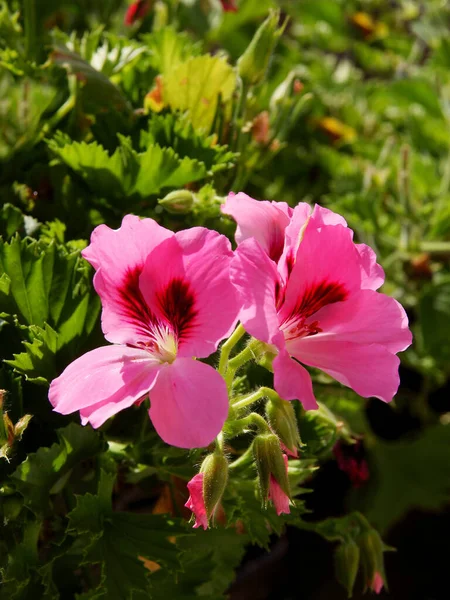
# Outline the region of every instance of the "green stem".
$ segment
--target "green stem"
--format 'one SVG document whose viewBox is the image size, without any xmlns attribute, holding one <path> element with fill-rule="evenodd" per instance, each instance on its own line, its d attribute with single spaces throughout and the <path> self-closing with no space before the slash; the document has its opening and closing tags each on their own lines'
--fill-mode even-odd
<svg viewBox="0 0 450 600">
<path fill-rule="evenodd" d="M 230 354 L 233 349 L 240 340 L 245 334 L 245 330 L 240 323 L 227 341 L 222 345 L 219 362 L 219 372 L 223 377 L 227 369 L 228 362 Z"/>
<path fill-rule="evenodd" d="M 76 101 L 75 95 L 71 94 L 64 104 L 60 107 L 44 125 L 41 130 L 39 137 L 41 139 L 43 139 L 60 121 L 75 107 Z"/>
<path fill-rule="evenodd" d="M 258 401 L 262 398 L 266 397 L 268 398 L 279 399 L 278 395 L 275 391 L 270 388 L 266 387 L 261 387 L 261 388 L 233 404 L 233 408 L 238 410 L 250 405 Z"/>
<path fill-rule="evenodd" d="M 25 53 L 29 61 L 37 58 L 34 55 L 37 44 L 37 37 L 36 0 L 24 0 L 23 6 L 24 16 L 25 42 Z"/>
<path fill-rule="evenodd" d="M 236 373 L 238 369 L 242 367 L 243 365 L 256 357 L 255 349 L 256 347 L 255 342 L 259 345 L 261 343 L 256 341 L 250 342 L 250 344 L 242 351 L 228 362 L 228 367 L 226 372 L 225 379 L 228 389 L 231 389 L 232 384 Z"/>
<path fill-rule="evenodd" d="M 233 470 L 238 469 L 241 467 L 245 467 L 246 466 L 252 462 L 253 456 L 252 447 L 250 446 L 241 456 L 231 463 L 229 465 L 229 470 Z"/>
<path fill-rule="evenodd" d="M 223 454 L 224 452 L 224 436 L 222 430 L 218 435 L 216 439 L 216 445 L 215 452 L 219 454 Z"/>
</svg>

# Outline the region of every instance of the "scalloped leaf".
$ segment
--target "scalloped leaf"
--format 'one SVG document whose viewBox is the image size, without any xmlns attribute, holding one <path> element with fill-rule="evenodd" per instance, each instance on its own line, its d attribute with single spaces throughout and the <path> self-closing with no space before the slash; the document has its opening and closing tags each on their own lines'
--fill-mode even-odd
<svg viewBox="0 0 450 600">
<path fill-rule="evenodd" d="M 172 148 L 161 148 L 158 144 L 149 145 L 144 152 L 138 153 L 132 148 L 130 139 L 119 135 L 120 144 L 111 156 L 99 143 L 68 142 L 66 137 L 59 136 L 49 142 L 50 149 L 68 166 L 83 178 L 89 188 L 99 196 L 119 202 L 124 202 L 128 199 L 139 201 L 159 193 L 162 188 L 171 187 L 179 187 L 204 178 L 208 174 L 205 165 L 197 160 L 186 157 L 180 158 Z"/>
<path fill-rule="evenodd" d="M 171 69 L 164 78 L 163 89 L 164 102 L 170 106 L 172 110 L 187 111 L 192 125 L 196 129 L 200 129 L 208 133 L 211 129 L 219 100 L 224 103 L 228 102 L 231 98 L 236 86 L 236 73 L 223 57 L 217 56 L 203 55 L 198 57 L 193 57 Z"/>
</svg>

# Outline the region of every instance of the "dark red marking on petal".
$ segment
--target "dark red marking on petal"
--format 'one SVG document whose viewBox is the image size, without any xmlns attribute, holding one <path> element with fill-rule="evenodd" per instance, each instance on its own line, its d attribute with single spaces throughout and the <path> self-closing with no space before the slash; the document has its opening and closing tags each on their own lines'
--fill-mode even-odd
<svg viewBox="0 0 450 600">
<path fill-rule="evenodd" d="M 300 319 L 304 320 L 311 316 L 326 305 L 346 300 L 348 295 L 346 290 L 342 283 L 322 281 L 321 283 L 313 285 L 306 289 L 298 300 L 295 306 L 288 317 L 284 322 L 291 322 Z"/>
<path fill-rule="evenodd" d="M 288 277 L 289 277 L 293 269 L 295 262 L 295 260 L 293 252 L 291 251 L 286 257 L 286 265 Z"/>
<path fill-rule="evenodd" d="M 278 228 L 274 228 L 273 234 L 270 241 L 269 252 L 269 258 L 277 264 L 283 252 L 284 246 L 284 231 L 279 230 Z"/>
<path fill-rule="evenodd" d="M 174 278 L 163 291 L 158 294 L 158 299 L 161 311 L 176 335 L 178 341 L 182 341 L 182 339 L 188 337 L 192 329 L 195 325 L 194 320 L 198 313 L 195 307 L 195 297 L 190 288 L 188 283 L 179 278 Z"/>
<path fill-rule="evenodd" d="M 124 320 L 133 325 L 140 334 L 152 337 L 153 326 L 158 322 L 143 297 L 139 287 L 139 278 L 142 270 L 140 266 L 128 271 L 125 276 L 118 291 L 118 304 L 120 308 L 120 313 Z"/>
</svg>

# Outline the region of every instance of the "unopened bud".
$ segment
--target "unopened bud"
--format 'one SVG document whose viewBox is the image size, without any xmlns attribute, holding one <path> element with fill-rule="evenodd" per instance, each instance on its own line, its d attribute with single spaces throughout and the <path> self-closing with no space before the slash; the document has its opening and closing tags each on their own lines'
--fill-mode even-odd
<svg viewBox="0 0 450 600">
<path fill-rule="evenodd" d="M 266 507 L 268 502 L 271 489 L 271 477 L 273 477 L 281 489 L 288 498 L 290 497 L 290 489 L 285 460 L 280 445 L 278 437 L 274 434 L 263 434 L 255 437 L 253 444 L 253 451 L 259 478 L 259 482 L 263 506 Z"/>
<path fill-rule="evenodd" d="M 266 405 L 266 413 L 270 426 L 273 431 L 279 438 L 286 452 L 292 456 L 297 457 L 298 453 L 297 448 L 301 445 L 301 441 L 294 408 L 291 402 L 285 401 L 281 399 L 271 398 Z"/>
<path fill-rule="evenodd" d="M 384 546 L 380 536 L 376 530 L 371 528 L 362 532 L 357 541 L 361 551 L 361 562 L 363 570 L 363 574 L 366 587 L 371 587 L 376 578 L 377 573 L 384 581 L 384 558 L 383 556 Z"/>
<path fill-rule="evenodd" d="M 14 430 L 14 426 L 9 416 L 5 411 L 3 414 L 3 420 L 4 428 L 7 440 L 7 443 L 10 447 L 14 442 L 15 435 Z"/>
<path fill-rule="evenodd" d="M 278 39 L 282 35 L 286 23 L 279 27 L 278 24 L 280 15 L 280 11 L 272 11 L 259 28 L 245 51 L 238 60 L 237 65 L 239 75 L 245 84 L 250 85 L 254 85 L 260 83 L 264 79 L 272 53 Z"/>
<path fill-rule="evenodd" d="M 190 212 L 195 202 L 195 196 L 190 190 L 176 190 L 168 194 L 162 199 L 157 202 L 163 206 L 166 211 L 172 214 L 186 214 Z"/>
<path fill-rule="evenodd" d="M 32 415 L 28 414 L 26 414 L 18 420 L 14 426 L 14 434 L 16 438 L 20 439 L 22 436 L 29 423 L 32 418 Z"/>
<path fill-rule="evenodd" d="M 6 394 L 6 390 L 2 389 L 0 389 L 0 412 L 3 408 L 4 401 Z"/>
<path fill-rule="evenodd" d="M 360 561 L 360 550 L 357 544 L 353 540 L 339 545 L 334 554 L 334 561 L 336 577 L 340 584 L 344 586 L 348 593 L 348 597 L 351 597 L 359 567 Z"/>
<path fill-rule="evenodd" d="M 211 517 L 221 499 L 226 487 L 228 478 L 228 462 L 223 454 L 213 453 L 206 457 L 202 464 L 200 471 L 204 475 L 203 480 L 203 492 L 206 511 L 208 519 Z"/>
</svg>

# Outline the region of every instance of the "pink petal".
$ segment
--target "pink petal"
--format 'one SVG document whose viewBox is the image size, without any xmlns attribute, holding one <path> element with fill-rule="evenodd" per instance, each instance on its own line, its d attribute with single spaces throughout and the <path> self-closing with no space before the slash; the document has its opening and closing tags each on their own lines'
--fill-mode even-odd
<svg viewBox="0 0 450 600">
<path fill-rule="evenodd" d="M 152 321 L 152 316 L 139 291 L 139 276 L 149 253 L 163 241 L 175 235 L 151 219 L 142 220 L 132 215 L 125 216 L 119 229 L 113 230 L 105 225 L 98 226 L 91 235 L 91 243 L 81 254 L 98 270 L 94 278 L 94 286 L 102 301 L 102 328 L 107 341 L 125 344 L 148 340 L 149 325 Z"/>
<path fill-rule="evenodd" d="M 306 410 L 313 410 L 318 408 L 313 392 L 311 379 L 309 374 L 305 368 L 296 361 L 291 358 L 285 350 L 280 352 L 273 362 L 274 376 L 274 386 L 278 394 L 285 400 L 293 400 L 298 399 L 302 404 Z"/>
<path fill-rule="evenodd" d="M 383 346 L 379 344 L 364 345 L 352 342 L 336 341 L 316 335 L 297 340 L 289 345 L 289 352 L 301 362 L 324 371 L 341 383 L 352 388 L 355 392 L 364 397 L 376 397 L 389 403 L 397 391 L 399 384 L 398 366 L 400 361 L 396 355 L 390 352 Z"/>
<path fill-rule="evenodd" d="M 340 215 L 326 208 L 316 204 L 312 212 L 311 219 L 315 227 L 320 227 L 324 225 L 341 225 L 347 228 L 347 224 L 344 218 Z"/>
<path fill-rule="evenodd" d="M 361 270 L 359 262 L 359 254 L 352 240 L 352 231 L 340 225 L 326 226 L 316 230 L 310 221 L 306 227 L 286 289 L 284 304 L 280 312 L 280 322 L 287 322 L 298 317 L 309 317 L 325 305 L 346 299 L 351 293 L 360 289 L 361 285 Z"/>
<path fill-rule="evenodd" d="M 252 335 L 263 342 L 272 343 L 280 337 L 276 304 L 276 294 L 280 284 L 278 272 L 274 263 L 267 255 L 256 240 L 248 239 L 241 243 L 237 250 L 231 265 L 231 281 L 237 289 L 242 308 L 240 312 L 239 317 L 246 330 Z"/>
<path fill-rule="evenodd" d="M 195 333 L 180 350 L 180 355 L 201 357 L 206 357 L 215 352 L 220 342 L 231 334 L 236 325 L 240 306 L 238 302 L 236 291 L 230 280 L 230 270 L 231 262 L 234 256 L 229 240 L 224 236 L 202 227 L 195 227 L 188 230 L 177 232 L 175 236 L 183 251 L 183 262 L 187 279 L 190 284 L 195 295 L 197 315 L 195 323 Z"/>
<path fill-rule="evenodd" d="M 289 502 L 289 498 L 282 489 L 273 475 L 271 473 L 269 483 L 269 495 L 268 497 L 273 503 L 278 516 L 283 513 L 288 514 L 290 513 Z M 287 456 L 283 454 L 283 458 L 285 463 L 286 469 L 286 473 L 288 468 L 288 460 Z"/>
<path fill-rule="evenodd" d="M 316 341 L 327 339 L 337 341 L 356 342 L 362 344 L 380 344 L 393 353 L 405 350 L 411 344 L 412 336 L 408 328 L 408 319 L 404 309 L 395 299 L 369 289 L 365 289 L 353 295 L 346 301 L 328 305 L 317 312 L 310 320 L 318 320 L 322 332 L 315 335 Z M 296 341 L 286 343 L 288 350 L 296 345 Z"/>
<path fill-rule="evenodd" d="M 208 527 L 208 521 L 203 494 L 203 481 L 204 473 L 198 473 L 186 484 L 190 493 L 189 499 L 184 505 L 195 514 L 195 523 L 192 527 L 196 528 L 202 526 L 205 531 Z"/>
<path fill-rule="evenodd" d="M 163 242 L 150 253 L 140 276 L 139 285 L 142 295 L 158 321 L 168 324 L 175 332 L 178 339 L 178 356 L 188 356 L 207 357 L 216 350 L 220 341 L 231 333 L 237 321 L 238 308 L 235 290 L 230 281 L 229 268 L 233 254 L 228 240 L 216 232 L 209 231 L 203 228 L 193 228 Z"/>
<path fill-rule="evenodd" d="M 385 278 L 384 270 L 376 261 L 376 254 L 370 247 L 364 244 L 356 244 L 356 247 L 360 255 L 361 262 L 362 276 L 361 284 L 363 289 L 369 289 L 376 290 L 383 285 Z"/>
<path fill-rule="evenodd" d="M 376 594 L 380 594 L 384 586 L 384 582 L 382 577 L 380 573 L 376 572 L 370 587 Z"/>
<path fill-rule="evenodd" d="M 283 251 L 285 230 L 289 223 L 293 211 L 285 202 L 273 202 L 256 200 L 241 192 L 237 194 L 230 193 L 225 203 L 222 207 L 222 212 L 231 216 L 236 220 L 237 224 L 235 239 L 238 244 L 247 239 L 253 237 L 272 260 L 277 262 Z"/>
<path fill-rule="evenodd" d="M 228 413 L 228 395 L 225 382 L 218 372 L 210 366 L 195 360 L 187 358 L 178 358 L 171 364 L 166 363 L 162 366 L 157 380 L 150 394 L 151 407 L 149 413 L 152 421 L 157 432 L 166 443 L 183 448 L 191 448 L 204 447 L 213 441 L 221 430 Z"/>
<path fill-rule="evenodd" d="M 49 399 L 55 411 L 65 415 L 78 410 L 82 413 L 84 423 L 91 422 L 93 426 L 98 427 L 110 416 L 130 406 L 142 398 L 154 385 L 161 364 L 151 358 L 148 352 L 123 346 L 106 346 L 94 350 L 85 354 L 70 364 L 58 378 L 52 381 L 49 392 Z M 96 414 L 91 420 L 92 407 L 97 410 L 102 407 L 101 414 Z"/>
<path fill-rule="evenodd" d="M 305 203 L 300 203 L 294 208 L 290 222 L 285 231 L 285 243 L 282 255 L 278 264 L 278 270 L 284 281 L 286 281 L 293 267 L 302 236 L 304 228 L 311 214 L 311 208 L 309 204 Z"/>
</svg>

